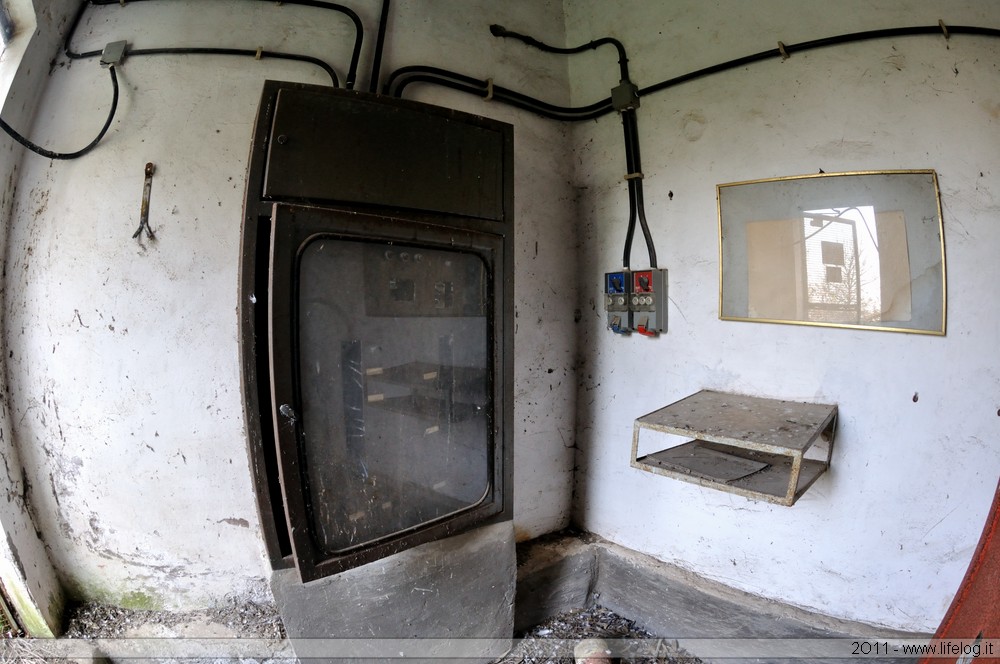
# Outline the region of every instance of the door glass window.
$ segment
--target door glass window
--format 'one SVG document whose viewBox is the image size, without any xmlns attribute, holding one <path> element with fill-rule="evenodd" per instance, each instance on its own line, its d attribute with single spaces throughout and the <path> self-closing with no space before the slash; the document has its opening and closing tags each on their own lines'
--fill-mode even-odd
<svg viewBox="0 0 1000 664">
<path fill-rule="evenodd" d="M 298 255 L 297 350 L 301 413 L 299 448 L 308 516 L 317 548 L 331 554 L 341 553 L 452 515 L 481 503 L 489 493 L 492 474 L 490 351 L 486 263 L 475 253 L 384 242 L 319 236 L 306 244 Z"/>
</svg>

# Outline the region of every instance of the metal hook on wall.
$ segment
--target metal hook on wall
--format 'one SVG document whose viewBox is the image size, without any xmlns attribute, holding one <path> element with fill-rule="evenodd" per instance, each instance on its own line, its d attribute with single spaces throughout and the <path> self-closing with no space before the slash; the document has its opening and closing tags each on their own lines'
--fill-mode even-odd
<svg viewBox="0 0 1000 664">
<path fill-rule="evenodd" d="M 150 162 L 145 165 L 144 173 L 145 177 L 140 213 L 140 223 L 132 238 L 137 240 L 145 228 L 148 239 L 155 240 L 155 236 L 148 223 L 150 194 L 151 194 L 152 177 L 155 170 L 154 164 Z"/>
</svg>

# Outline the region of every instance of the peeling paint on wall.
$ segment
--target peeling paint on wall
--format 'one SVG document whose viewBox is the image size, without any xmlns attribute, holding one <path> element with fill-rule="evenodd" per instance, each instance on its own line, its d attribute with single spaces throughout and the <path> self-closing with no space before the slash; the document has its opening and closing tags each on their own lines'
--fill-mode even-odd
<svg viewBox="0 0 1000 664">
<path fill-rule="evenodd" d="M 238 365 L 236 303 L 243 184 L 251 129 L 263 79 L 270 78 L 325 84 L 323 72 L 296 63 L 225 58 L 130 58 L 118 68 L 122 100 L 111 130 L 93 153 L 68 163 L 27 156 L 10 182 L 12 210 L 3 308 L 10 393 L 7 400 L 26 479 L 22 495 L 70 596 L 139 608 L 195 609 L 232 593 L 257 592 L 268 571 L 248 466 Z M 414 88 L 413 97 L 515 123 L 516 217 L 518 224 L 515 288 L 524 320 L 515 338 L 517 380 L 526 394 L 515 413 L 525 423 L 515 437 L 515 520 L 528 538 L 568 524 L 573 455 L 575 256 L 570 163 L 564 159 L 570 135 L 565 127 L 468 97 Z M 226 36 L 281 40 L 324 58 L 346 63 L 350 50 L 349 26 L 310 19 L 274 31 L 274 15 L 297 17 L 302 11 L 289 6 L 245 12 L 240 1 L 136 4 L 127 8 L 90 8 L 102 18 L 89 22 L 73 44 L 82 51 L 128 35 L 152 43 L 219 38 L 218 25 L 226 24 Z M 529 59 L 532 72 L 525 91 L 564 102 L 569 95 L 564 60 L 536 61 L 518 47 L 490 37 L 488 26 L 499 6 L 483 1 L 477 6 L 431 8 L 403 3 L 395 7 L 393 46 L 385 70 L 415 62 L 451 66 L 457 54 L 481 74 L 522 78 Z M 106 74 L 93 60 L 64 64 L 60 55 L 47 83 L 32 132 L 52 145 L 74 145 L 90 138 L 109 101 Z M 560 42 L 563 28 L 560 2 L 504 5 L 502 16 L 535 27 Z M 131 237 L 139 221 L 140 170 L 148 161 L 156 164 L 155 194 L 149 200 L 149 223 L 157 239 L 139 245 Z M 381 2 L 366 0 L 351 4 L 369 25 L 375 25 Z M 560 284 L 536 297 L 521 285 Z M 455 49 L 441 50 L 443 38 L 455 40 Z"/>
<path fill-rule="evenodd" d="M 652 230 L 662 266 L 670 269 L 671 330 L 655 342 L 609 334 L 598 312 L 585 314 L 580 326 L 581 369 L 578 408 L 578 463 L 575 517 L 583 527 L 611 540 L 748 592 L 843 618 L 918 631 L 933 631 L 953 596 L 978 537 L 1000 469 L 1000 451 L 975 442 L 995 438 L 996 376 L 982 370 L 1000 329 L 994 292 L 1000 269 L 994 255 L 1000 236 L 991 208 L 997 189 L 979 174 L 995 168 L 1000 138 L 982 92 L 1000 87 L 1000 40 L 934 36 L 862 42 L 759 63 L 700 79 L 642 99 L 638 117 Z M 716 184 L 805 173 L 886 169 L 936 168 L 941 177 L 948 278 L 948 335 L 934 340 L 911 335 L 720 321 Z M 635 418 L 705 388 L 785 399 L 839 404 L 841 417 L 831 470 L 792 508 L 771 506 L 631 470 L 627 454 Z M 859 1 L 809 6 L 777 0 L 709 4 L 688 0 L 624 11 L 594 0 L 566 0 L 568 43 L 613 33 L 629 47 L 632 78 L 641 87 L 775 46 L 775 41 L 817 38 L 888 26 L 937 25 L 941 5 L 917 0 L 878 5 Z M 602 118 L 578 134 L 577 184 L 582 189 L 579 217 L 591 226 L 580 245 L 581 309 L 591 313 L 601 273 L 619 264 L 624 231 L 621 153 L 605 152 L 621 148 L 620 127 L 615 118 Z M 945 23 L 1000 26 L 1000 4 L 971 1 L 949 4 Z M 605 93 L 585 62 L 570 64 L 575 104 L 589 103 Z"/>
</svg>

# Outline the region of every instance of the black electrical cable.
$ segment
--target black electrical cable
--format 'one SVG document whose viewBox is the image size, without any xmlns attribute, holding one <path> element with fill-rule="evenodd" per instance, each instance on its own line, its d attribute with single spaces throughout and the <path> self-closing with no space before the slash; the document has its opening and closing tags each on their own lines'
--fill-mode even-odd
<svg viewBox="0 0 1000 664">
<path fill-rule="evenodd" d="M 632 244 L 637 220 L 642 230 L 652 270 L 657 268 L 656 251 L 645 213 L 638 131 L 635 106 L 631 105 L 620 109 L 622 119 L 626 159 L 626 178 L 628 192 L 629 214 L 623 257 L 623 267 L 627 270 L 630 266 Z M 620 74 L 620 82 L 624 85 L 632 85 L 629 77 L 627 64 L 628 60 L 624 46 L 620 41 L 609 37 L 596 40 L 576 47 L 564 48 L 555 47 L 539 41 L 535 38 L 507 30 L 500 25 L 490 25 L 491 34 L 498 37 L 509 37 L 517 39 L 544 52 L 560 54 L 576 54 L 608 44 L 615 46 L 619 56 Z"/>
<path fill-rule="evenodd" d="M 240 56 L 259 58 L 264 57 L 302 62 L 315 65 L 323 69 L 330 76 L 333 87 L 339 87 L 339 79 L 334 69 L 328 64 L 320 59 L 308 56 L 261 50 L 217 48 L 178 47 L 176 48 L 162 48 L 136 49 L 127 51 L 127 56 L 160 55 L 217 55 Z M 64 48 L 65 54 L 71 59 L 82 59 L 100 56 L 102 51 L 91 51 L 80 53 L 72 51 L 70 44 L 78 24 L 87 6 L 85 1 L 76 15 L 73 25 L 68 33 Z M 97 0 L 90 0 L 90 2 L 100 4 L 113 4 Z M 130 0 L 135 3 L 142 0 Z"/>
<path fill-rule="evenodd" d="M 634 172 L 635 163 L 631 128 L 628 121 L 627 116 L 631 111 L 625 111 L 621 115 L 624 139 L 626 163 L 626 181 L 628 190 L 629 206 L 629 217 L 625 240 L 622 263 L 624 269 L 629 271 L 634 233 L 637 220 L 635 186 L 635 179 L 628 176 Z"/>
<path fill-rule="evenodd" d="M 616 110 L 610 96 L 586 107 L 558 107 L 482 80 L 434 67 L 412 66 L 399 69 L 391 73 L 383 91 L 398 98 L 409 83 L 418 82 L 432 83 L 508 104 L 550 119 L 572 121 L 596 119 Z M 942 21 L 936 26 L 919 26 L 856 32 L 788 45 L 780 44 L 778 48 L 734 59 L 659 82 L 638 91 L 639 97 L 659 92 L 695 79 L 776 57 L 787 58 L 792 53 L 860 41 L 892 37 L 941 34 L 947 39 L 953 34 L 1000 37 L 1000 29 L 975 26 L 947 26 Z M 641 225 L 649 252 L 651 268 L 656 266 L 655 251 L 645 218 L 640 166 L 638 156 L 638 133 L 633 109 L 626 109 L 622 114 L 629 182 L 630 219 L 624 254 L 624 266 L 628 269 L 636 217 Z M 620 42 L 607 38 L 567 49 L 550 46 L 530 37 L 509 31 L 497 24 L 490 27 L 493 36 L 514 38 L 547 52 L 571 54 L 606 44 L 613 44 L 618 49 L 623 81 L 627 81 L 627 59 Z"/>
<path fill-rule="evenodd" d="M 475 94 L 482 94 L 484 98 L 497 101 L 530 111 L 551 119 L 564 120 L 575 120 L 595 118 L 615 110 L 610 97 L 586 107 L 572 108 L 556 106 L 493 84 L 492 81 L 483 81 L 438 68 L 425 66 L 403 68 L 393 72 L 386 84 L 386 93 L 400 97 L 405 86 L 412 82 L 429 82 Z M 641 177 L 641 167 L 638 157 L 638 134 L 634 108 L 624 109 L 622 115 L 626 161 L 629 216 L 623 259 L 625 269 L 629 268 L 633 238 L 637 219 L 641 226 L 649 255 L 651 268 L 656 268 L 656 254 L 645 213 Z M 605 45 L 613 45 L 618 52 L 621 82 L 630 84 L 627 64 L 628 60 L 623 44 L 614 38 L 604 38 L 571 48 L 561 48 L 552 46 L 525 35 L 507 30 L 495 24 L 490 26 L 491 34 L 498 37 L 510 37 L 546 52 L 560 54 L 576 54 Z"/>
<path fill-rule="evenodd" d="M 781 47 L 742 57 L 701 69 L 654 84 L 639 90 L 640 96 L 655 93 L 695 79 L 776 57 L 784 58 L 792 54 L 825 47 L 855 42 L 884 38 L 923 35 L 942 35 L 949 39 L 951 34 L 966 34 L 983 36 L 1000 37 L 1000 29 L 974 26 L 952 26 L 936 25 L 883 29 L 851 33 L 812 40 L 794 44 L 783 45 L 784 53 Z"/>
<path fill-rule="evenodd" d="M 947 35 L 960 34 L 995 37 L 1000 37 L 1000 29 L 975 26 L 946 26 L 936 25 L 886 29 L 852 33 L 803 42 L 784 46 L 784 54 L 781 47 L 734 59 L 681 75 L 640 89 L 639 97 L 659 92 L 695 79 L 769 59 L 814 49 L 860 41 L 882 38 L 937 34 Z M 573 108 L 557 107 L 556 113 L 542 113 L 536 110 L 544 102 L 521 95 L 531 102 L 517 106 L 547 118 L 563 121 L 576 121 L 596 119 L 615 111 L 610 96 L 586 107 Z M 460 78 L 464 75 L 430 67 L 410 66 L 398 70 L 390 75 L 385 91 L 394 96 L 401 96 L 403 88 L 410 82 L 425 82 L 443 84 L 443 79 L 451 76 Z M 436 77 L 414 76 L 409 80 L 404 73 L 425 70 L 436 70 Z M 487 83 L 476 79 L 470 79 L 479 85 L 474 89 L 465 91 L 481 96 Z M 582 108 L 595 109 L 588 113 L 579 112 Z M 399 83 L 395 82 L 397 78 L 403 78 Z"/>
<path fill-rule="evenodd" d="M 241 56 L 290 60 L 312 64 L 321 68 L 330 76 L 333 87 L 339 87 L 339 79 L 334 69 L 320 59 L 308 56 L 263 50 L 235 49 L 208 47 L 204 48 L 196 47 L 170 47 L 166 48 L 130 49 L 126 51 L 126 57 L 160 55 L 208 55 Z"/>
<path fill-rule="evenodd" d="M 476 79 L 466 75 L 432 66 L 415 65 L 403 67 L 392 72 L 383 88 L 385 94 L 395 97 L 401 97 L 404 90 L 409 84 L 419 82 L 440 84 L 446 87 L 450 87 L 446 81 L 453 82 L 468 88 L 466 92 L 495 101 L 500 101 L 532 112 L 548 119 L 571 122 L 596 119 L 615 111 L 610 96 L 587 106 L 579 107 L 567 107 L 557 106 L 497 85 L 492 85 L 488 80 Z M 491 87 L 494 95 L 488 95 Z"/>
<path fill-rule="evenodd" d="M 634 109 L 628 109 L 622 112 L 623 122 L 628 122 L 630 129 L 629 133 L 632 144 L 632 170 L 629 178 L 634 181 L 634 189 L 635 205 L 639 222 L 647 248 L 650 268 L 657 269 L 656 253 L 650 229 L 646 219 L 644 207 L 643 178 L 641 163 L 640 146 L 638 131 L 637 117 Z"/>
<path fill-rule="evenodd" d="M 657 270 L 657 261 L 655 248 L 644 208 L 643 178 L 639 145 L 637 117 L 634 109 L 625 109 L 621 114 L 625 146 L 626 162 L 626 176 L 629 198 L 629 218 L 623 255 L 623 268 L 629 270 L 634 234 L 637 220 L 642 231 L 649 258 L 649 267 Z"/>
<path fill-rule="evenodd" d="M 12 128 L 0 118 L 0 127 L 19 143 L 40 155 L 53 159 L 69 160 L 82 156 L 94 149 L 108 131 L 116 113 L 119 97 L 119 87 L 114 65 L 110 65 L 109 69 L 113 88 L 113 95 L 111 107 L 104 125 L 95 139 L 82 149 L 69 153 L 55 152 L 41 147 L 32 142 Z"/>
<path fill-rule="evenodd" d="M 601 102 L 586 107 L 570 108 L 556 106 L 500 86 L 492 85 L 486 82 L 487 88 L 492 88 L 494 98 L 498 98 L 515 103 L 526 109 L 537 109 L 536 112 L 545 112 L 555 117 L 564 117 L 576 120 L 589 119 L 599 114 L 605 114 L 610 107 L 610 98 L 607 103 Z"/>
<path fill-rule="evenodd" d="M 378 89 L 381 64 L 384 48 L 390 8 L 390 0 L 383 0 L 373 59 L 369 85 L 369 92 L 375 93 Z"/>
<path fill-rule="evenodd" d="M 596 118 L 613 109 L 610 97 L 590 106 L 572 108 L 556 106 L 491 83 L 487 80 L 477 79 L 451 71 L 429 66 L 411 66 L 398 69 L 391 73 L 382 89 L 385 94 L 400 98 L 406 86 L 417 82 L 432 83 L 458 90 L 527 110 L 545 118 L 562 121 L 576 121 Z"/>
<path fill-rule="evenodd" d="M 385 93 L 397 97 L 402 96 L 403 89 L 411 83 L 421 82 L 434 83 L 471 93 L 489 100 L 498 101 L 530 111 L 547 118 L 555 120 L 577 120 L 595 117 L 603 112 L 603 107 L 574 109 L 555 106 L 508 89 L 485 81 L 435 67 L 405 67 L 392 73 L 384 88 Z"/>
<path fill-rule="evenodd" d="M 624 46 L 619 40 L 607 37 L 591 41 L 579 46 L 566 48 L 553 46 L 542 42 L 532 37 L 508 30 L 502 26 L 493 23 L 490 27 L 490 33 L 497 37 L 510 38 L 516 39 L 545 52 L 560 54 L 576 54 L 588 50 L 592 50 L 604 45 L 611 45 L 615 47 L 619 57 L 620 79 L 624 81 L 629 80 L 628 67 L 628 60 Z"/>
<path fill-rule="evenodd" d="M 340 4 L 323 2 L 316 0 L 283 0 L 285 4 L 304 6 L 336 11 L 348 17 L 353 23 L 355 30 L 355 40 L 345 85 L 346 89 L 353 89 L 356 83 L 357 71 L 359 64 L 364 32 L 364 27 L 358 14 L 349 8 Z M 259 1 L 272 1 L 270 0 L 255 0 Z"/>
<path fill-rule="evenodd" d="M 315 57 L 263 50 L 234 49 L 207 47 L 203 48 L 197 47 L 134 49 L 125 51 L 127 56 L 172 55 L 208 55 L 241 56 L 259 58 L 283 59 L 312 64 L 324 70 L 330 78 L 333 87 L 340 87 L 339 79 L 334 69 L 326 62 Z M 84 53 L 67 53 L 68 56 L 74 59 L 80 59 L 100 56 L 103 51 L 92 51 Z"/>
<path fill-rule="evenodd" d="M 275 58 L 297 61 L 312 64 L 320 67 L 331 77 L 334 87 L 339 87 L 339 80 L 333 68 L 323 60 L 309 56 L 251 49 L 193 48 L 156 48 L 152 49 L 139 49 L 127 51 L 129 56 L 175 54 L 216 55 L 231 55 Z M 289 4 L 312 7 L 336 11 L 349 17 L 355 28 L 355 38 L 351 60 L 345 83 L 347 89 L 354 88 L 362 46 L 364 29 L 359 16 L 351 9 L 342 5 L 311 0 L 284 0 L 284 4 Z M 86 9 L 89 5 L 104 6 L 121 4 L 119 0 L 83 0 L 64 43 L 64 53 L 71 59 L 79 59 L 95 57 L 101 55 L 102 51 L 74 52 L 71 47 L 71 41 Z M 149 1 L 151 0 L 128 0 L 132 2 Z"/>
</svg>

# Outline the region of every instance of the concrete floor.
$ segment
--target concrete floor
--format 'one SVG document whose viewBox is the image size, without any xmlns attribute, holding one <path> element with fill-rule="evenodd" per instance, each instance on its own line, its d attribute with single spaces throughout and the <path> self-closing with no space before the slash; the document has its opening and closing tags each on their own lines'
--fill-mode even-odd
<svg viewBox="0 0 1000 664">
<path fill-rule="evenodd" d="M 606 607 L 662 641 L 667 640 L 706 663 L 735 664 L 788 664 L 805 661 L 770 657 L 741 657 L 740 648 L 757 639 L 786 639 L 798 642 L 860 639 L 890 643 L 903 639 L 927 639 L 931 635 L 902 632 L 839 620 L 744 593 L 588 534 L 558 533 L 517 545 L 517 581 L 514 605 L 514 635 L 521 634 L 557 615 L 597 606 Z M 89 615 L 86 628 L 68 632 L 74 638 L 57 640 L 8 639 L 0 650 L 0 664 L 60 654 L 71 662 L 135 662 L 143 648 L 155 648 L 166 640 L 183 643 L 190 659 L 156 657 L 155 662 L 217 662 L 220 644 L 232 644 L 239 661 L 266 664 L 292 664 L 295 656 L 279 622 L 275 629 L 273 607 L 255 607 L 250 613 L 238 606 L 183 614 L 111 609 Z M 914 660 L 896 658 L 880 660 L 866 657 L 866 661 L 899 664 Z M 823 664 L 849 658 L 849 652 L 840 659 L 808 658 L 812 662 Z M 725 657 L 718 657 L 719 646 L 729 643 L 732 649 Z M 705 652 L 706 645 L 716 654 L 715 658 Z"/>
<path fill-rule="evenodd" d="M 758 640 L 778 639 L 801 644 L 814 640 L 820 645 L 838 644 L 838 659 L 808 658 L 811 662 L 822 664 L 851 658 L 851 642 L 856 639 L 891 643 L 905 639 L 927 639 L 932 635 L 896 631 L 865 624 L 835 619 L 745 593 L 590 535 L 563 534 L 544 537 L 522 545 L 518 551 L 518 576 L 515 621 L 515 632 L 569 609 L 600 605 L 630 619 L 649 632 L 666 639 L 676 640 L 680 647 L 706 662 L 725 664 L 777 664 L 807 661 L 801 658 L 741 657 Z M 867 661 L 901 664 L 910 661 L 899 657 L 882 660 L 872 658 Z"/>
</svg>

